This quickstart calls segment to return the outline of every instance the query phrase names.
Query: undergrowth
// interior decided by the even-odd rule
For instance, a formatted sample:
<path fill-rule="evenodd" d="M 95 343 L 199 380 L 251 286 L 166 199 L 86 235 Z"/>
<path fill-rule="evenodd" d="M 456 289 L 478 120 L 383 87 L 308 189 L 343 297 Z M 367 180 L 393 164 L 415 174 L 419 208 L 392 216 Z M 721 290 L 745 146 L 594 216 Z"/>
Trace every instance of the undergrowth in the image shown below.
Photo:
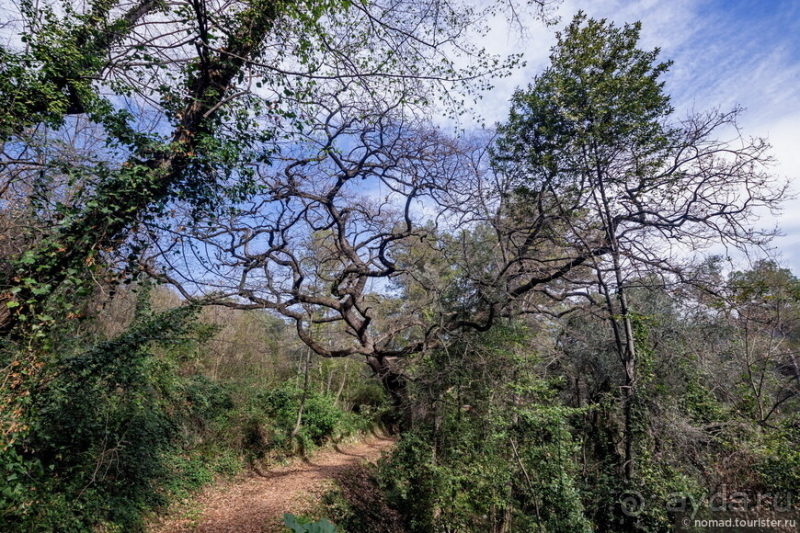
<path fill-rule="evenodd" d="M 59 346 L 59 352 L 40 347 L 32 356 L 29 348 L 10 345 L 0 346 L 0 367 L 19 368 L 13 383 L 2 390 L 3 440 L 0 447 L 0 529 L 5 532 L 136 532 L 145 530 L 144 517 L 186 497 L 217 478 L 236 475 L 254 461 L 264 459 L 269 451 L 287 457 L 368 428 L 371 424 L 365 417 L 343 412 L 328 395 L 309 393 L 296 445 L 289 436 L 295 422 L 300 391 L 286 384 L 275 388 L 254 387 L 235 380 L 218 382 L 201 373 L 196 361 L 219 328 L 200 322 L 196 308 L 180 307 L 159 311 L 151 309 L 149 291 L 141 290 L 131 324 L 107 339 L 98 341 L 96 332 L 79 335 L 65 327 L 60 339 L 51 339 L 50 346 Z"/>

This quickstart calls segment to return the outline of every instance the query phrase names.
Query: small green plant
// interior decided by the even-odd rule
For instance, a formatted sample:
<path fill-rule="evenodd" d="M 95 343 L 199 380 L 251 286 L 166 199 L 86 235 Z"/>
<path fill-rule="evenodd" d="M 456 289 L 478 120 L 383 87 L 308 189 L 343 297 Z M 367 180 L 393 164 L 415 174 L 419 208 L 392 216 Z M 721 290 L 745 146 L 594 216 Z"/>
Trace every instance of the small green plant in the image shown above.
<path fill-rule="evenodd" d="M 304 523 L 299 523 L 297 517 L 290 513 L 284 513 L 284 524 L 295 533 L 337 533 L 337 528 L 326 519 L 324 518 L 316 522 L 303 524 Z"/>

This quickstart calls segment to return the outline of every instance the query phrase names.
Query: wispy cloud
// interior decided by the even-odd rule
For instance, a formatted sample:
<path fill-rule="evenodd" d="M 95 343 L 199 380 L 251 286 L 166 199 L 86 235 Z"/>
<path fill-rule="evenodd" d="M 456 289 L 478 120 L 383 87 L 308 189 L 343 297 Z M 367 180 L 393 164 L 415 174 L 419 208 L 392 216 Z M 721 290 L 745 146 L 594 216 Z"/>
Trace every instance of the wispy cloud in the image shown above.
<path fill-rule="evenodd" d="M 795 0 L 773 0 L 767 4 L 746 0 L 600 0 L 588 3 L 577 0 L 565 0 L 558 10 L 562 22 L 551 30 L 530 19 L 527 39 L 521 42 L 500 24 L 494 25 L 495 31 L 487 37 L 486 47 L 499 54 L 524 50 L 528 65 L 510 77 L 498 81 L 494 90 L 484 97 L 480 110 L 490 124 L 504 119 L 508 111 L 508 103 L 515 88 L 524 87 L 547 66 L 549 49 L 555 42 L 554 31 L 565 26 L 581 8 L 591 17 L 608 19 L 618 25 L 638 21 L 642 22 L 641 45 L 645 48 L 661 48 L 661 58 L 673 60 L 674 64 L 665 78 L 666 87 L 679 114 L 714 108 L 729 109 L 738 104 L 746 109 L 740 120 L 744 136 L 767 137 L 774 146 L 773 154 L 779 163 L 773 169 L 775 174 L 787 178 L 798 178 L 796 189 L 800 189 L 800 26 L 800 3 Z M 788 265 L 800 274 L 800 199 L 788 201 L 780 218 L 764 217 L 759 224 L 765 227 L 780 226 L 787 236 L 774 241 Z"/>

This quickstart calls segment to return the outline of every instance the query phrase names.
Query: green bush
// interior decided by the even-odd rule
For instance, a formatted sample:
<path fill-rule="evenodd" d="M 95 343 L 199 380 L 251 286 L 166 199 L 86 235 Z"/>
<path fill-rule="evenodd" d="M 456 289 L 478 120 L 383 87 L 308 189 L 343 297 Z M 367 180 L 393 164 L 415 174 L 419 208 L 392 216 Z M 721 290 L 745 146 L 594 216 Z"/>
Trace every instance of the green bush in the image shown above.
<path fill-rule="evenodd" d="M 771 491 L 797 495 L 800 491 L 800 419 L 796 416 L 792 419 L 788 419 L 770 435 L 767 448 L 762 452 L 757 470 L 764 487 Z"/>
<path fill-rule="evenodd" d="M 384 388 L 379 382 L 373 381 L 359 381 L 351 386 L 348 394 L 348 398 L 354 412 L 363 414 L 380 409 L 386 402 L 386 393 Z"/>
<path fill-rule="evenodd" d="M 328 515 L 343 529 L 349 533 L 403 533 L 402 518 L 398 512 L 388 506 L 384 492 L 380 488 L 373 465 L 358 464 L 339 471 L 333 475 L 338 487 L 325 493 L 323 497 L 323 503 Z"/>
<path fill-rule="evenodd" d="M 409 393 L 414 418 L 412 430 L 404 433 L 389 458 L 380 463 L 378 477 L 388 504 L 403 516 L 408 531 L 424 533 L 453 531 L 516 531 L 587 532 L 592 528 L 585 516 L 578 487 L 577 447 L 570 432 L 570 420 L 583 410 L 560 406 L 557 400 L 558 381 L 544 381 L 534 373 L 535 356 L 528 354 L 525 331 L 508 323 L 482 335 L 469 335 L 447 349 L 430 353 L 414 367 L 415 379 Z"/>
<path fill-rule="evenodd" d="M 181 429 L 207 426 L 209 417 L 220 417 L 231 404 L 224 390 L 207 380 L 178 374 L 178 361 L 190 355 L 207 336 L 196 320 L 196 309 L 185 307 L 154 313 L 147 304 L 147 291 L 143 292 L 131 327 L 112 339 L 93 343 L 65 331 L 61 354 L 42 354 L 44 362 L 35 384 L 23 396 L 25 429 L 13 444 L 0 450 L 0 474 L 13 483 L 0 494 L 0 510 L 6 531 L 91 531 L 100 524 L 130 532 L 142 529 L 141 511 L 164 504 L 170 488 L 178 485 L 193 488 L 209 480 L 212 472 L 201 462 L 181 458 Z M 20 356 L 12 349 L 7 349 L 0 357 L 12 360 Z"/>
<path fill-rule="evenodd" d="M 227 414 L 234 406 L 229 387 L 222 386 L 203 375 L 197 375 L 189 376 L 183 388 L 186 400 L 190 407 L 192 415 L 199 421 L 206 421 L 213 420 Z"/>
<path fill-rule="evenodd" d="M 309 390 L 303 412 L 301 428 L 297 434 L 302 438 L 307 438 L 316 445 L 320 445 L 334 436 L 343 417 L 343 412 L 336 407 L 332 398 L 313 392 Z M 258 404 L 272 420 L 281 435 L 275 437 L 279 440 L 286 439 L 294 428 L 297 420 L 297 416 L 303 394 L 301 390 L 290 388 L 283 388 L 261 394 L 258 399 Z"/>
<path fill-rule="evenodd" d="M 520 410 L 516 417 L 503 413 L 476 416 L 454 415 L 443 422 L 439 433 L 432 435 L 430 431 L 418 430 L 403 435 L 388 459 L 380 464 L 379 478 L 390 506 L 400 511 L 410 532 L 493 531 L 502 525 L 521 532 L 543 529 L 552 532 L 590 531 L 576 483 L 575 447 L 566 426 L 570 409 L 532 405 Z"/>

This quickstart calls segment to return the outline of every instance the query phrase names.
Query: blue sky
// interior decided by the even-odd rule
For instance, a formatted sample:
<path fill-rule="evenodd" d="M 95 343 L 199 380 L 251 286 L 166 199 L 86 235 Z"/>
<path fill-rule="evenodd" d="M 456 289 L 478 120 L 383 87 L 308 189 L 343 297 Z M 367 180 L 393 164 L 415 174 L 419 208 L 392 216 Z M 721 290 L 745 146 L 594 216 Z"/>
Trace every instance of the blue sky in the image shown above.
<path fill-rule="evenodd" d="M 477 106 L 488 124 L 504 120 L 508 111 L 508 102 L 515 88 L 526 85 L 547 66 L 550 46 L 555 42 L 553 33 L 564 26 L 581 8 L 591 17 L 609 19 L 619 25 L 637 20 L 642 22 L 642 46 L 648 48 L 661 47 L 663 58 L 675 61 L 666 79 L 666 87 L 680 116 L 691 109 L 702 110 L 717 107 L 728 109 L 738 104 L 747 109 L 741 119 L 744 135 L 767 137 L 774 146 L 773 153 L 779 163 L 773 169 L 776 175 L 795 180 L 794 190 L 800 192 L 800 48 L 800 0 L 564 0 L 556 10 L 562 21 L 550 29 L 537 21 L 529 20 L 525 39 L 510 31 L 505 21 L 498 20 L 492 26 L 496 29 L 484 41 L 486 47 L 499 55 L 523 51 L 528 66 L 515 72 L 511 77 L 496 81 L 496 86 Z M 766 216 L 761 222 L 766 228 L 777 224 L 787 234 L 774 243 L 784 262 L 800 276 L 800 199 L 787 201 L 782 215 L 777 220 Z M 0 19 L 7 15 L 8 2 L 0 0 Z"/>
<path fill-rule="evenodd" d="M 551 29 L 545 29 L 541 23 L 531 22 L 527 37 L 523 40 L 509 33 L 504 23 L 495 24 L 496 32 L 489 36 L 487 47 L 497 53 L 524 51 L 527 66 L 509 78 L 498 81 L 494 90 L 480 104 L 488 123 L 504 120 L 513 88 L 526 85 L 547 66 L 549 50 L 554 43 L 553 32 L 565 26 L 581 8 L 590 17 L 607 19 L 618 24 L 642 21 L 641 46 L 648 49 L 661 47 L 661 58 L 675 62 L 666 78 L 666 88 L 680 117 L 693 108 L 698 111 L 716 107 L 728 109 L 738 104 L 746 109 L 740 122 L 744 136 L 767 137 L 773 146 L 772 154 L 779 160 L 773 169 L 774 174 L 794 180 L 793 190 L 800 192 L 800 0 L 599 0 L 591 1 L 567 0 L 556 10 L 562 21 Z M 775 241 L 775 246 L 784 262 L 800 276 L 800 199 L 787 201 L 779 219 L 764 217 L 759 225 L 770 228 L 777 223 L 786 236 Z"/>

